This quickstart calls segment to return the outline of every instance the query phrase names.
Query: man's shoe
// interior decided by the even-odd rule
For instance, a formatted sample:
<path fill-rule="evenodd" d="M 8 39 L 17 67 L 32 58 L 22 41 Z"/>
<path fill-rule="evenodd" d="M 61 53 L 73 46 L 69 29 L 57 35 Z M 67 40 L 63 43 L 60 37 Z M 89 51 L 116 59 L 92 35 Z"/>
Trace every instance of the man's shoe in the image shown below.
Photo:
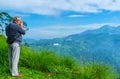
<path fill-rule="evenodd" d="M 22 74 L 17 74 L 19 75 L 13 76 L 14 77 L 22 77 Z"/>

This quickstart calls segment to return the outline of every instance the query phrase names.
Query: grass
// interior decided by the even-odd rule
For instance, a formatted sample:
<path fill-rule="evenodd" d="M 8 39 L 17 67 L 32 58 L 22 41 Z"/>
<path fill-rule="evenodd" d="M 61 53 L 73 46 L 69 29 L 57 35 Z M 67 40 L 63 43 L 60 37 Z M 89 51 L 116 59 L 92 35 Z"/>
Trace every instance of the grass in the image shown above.
<path fill-rule="evenodd" d="M 23 74 L 23 77 L 20 79 L 120 79 L 119 75 L 112 69 L 108 66 L 103 64 L 101 64 L 95 63 L 97 64 L 90 63 L 83 65 L 78 64 L 73 58 L 66 56 L 59 57 L 56 53 L 49 51 L 43 50 L 45 51 L 34 51 L 26 47 L 22 46 L 21 48 L 21 52 L 19 64 L 19 72 Z M 9 74 L 8 58 L 7 54 L 8 54 L 7 48 L 6 39 L 4 36 L 0 36 L 0 43 L 1 41 L 0 48 L 0 79 L 17 79 L 16 77 L 12 77 L 10 73 Z"/>

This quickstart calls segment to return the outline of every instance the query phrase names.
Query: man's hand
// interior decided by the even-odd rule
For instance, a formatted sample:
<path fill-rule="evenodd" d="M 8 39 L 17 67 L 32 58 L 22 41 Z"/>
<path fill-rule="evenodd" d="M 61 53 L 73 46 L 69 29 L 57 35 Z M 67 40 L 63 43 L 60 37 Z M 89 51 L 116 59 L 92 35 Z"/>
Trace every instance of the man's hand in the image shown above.
<path fill-rule="evenodd" d="M 23 21 L 22 23 L 21 21 L 20 26 L 23 30 L 24 28 Z"/>

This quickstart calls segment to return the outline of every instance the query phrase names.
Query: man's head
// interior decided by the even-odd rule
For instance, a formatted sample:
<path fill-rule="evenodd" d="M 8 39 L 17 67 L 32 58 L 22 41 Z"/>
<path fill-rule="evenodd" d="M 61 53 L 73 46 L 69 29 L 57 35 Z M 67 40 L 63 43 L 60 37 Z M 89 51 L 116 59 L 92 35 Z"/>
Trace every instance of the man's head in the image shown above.
<path fill-rule="evenodd" d="M 19 16 L 15 16 L 13 19 L 13 23 L 15 23 L 19 25 L 21 24 L 21 20 Z"/>

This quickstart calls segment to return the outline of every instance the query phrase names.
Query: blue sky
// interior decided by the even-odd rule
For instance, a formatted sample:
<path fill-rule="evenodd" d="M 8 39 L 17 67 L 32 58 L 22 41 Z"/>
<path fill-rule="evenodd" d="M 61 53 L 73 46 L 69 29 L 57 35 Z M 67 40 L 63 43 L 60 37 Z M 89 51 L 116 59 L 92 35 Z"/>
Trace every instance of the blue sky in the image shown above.
<path fill-rule="evenodd" d="M 16 15 L 21 17 L 23 21 L 27 22 L 28 26 L 30 29 L 24 37 L 24 38 L 41 39 L 47 39 L 60 37 L 64 37 L 68 35 L 79 33 L 80 33 L 86 30 L 95 29 L 107 24 L 108 25 L 116 26 L 120 25 L 120 0 L 12 0 L 9 2 L 5 2 L 8 0 L 1 0 L 0 3 L 0 12 L 4 11 L 9 13 L 12 17 L 16 16 Z"/>

